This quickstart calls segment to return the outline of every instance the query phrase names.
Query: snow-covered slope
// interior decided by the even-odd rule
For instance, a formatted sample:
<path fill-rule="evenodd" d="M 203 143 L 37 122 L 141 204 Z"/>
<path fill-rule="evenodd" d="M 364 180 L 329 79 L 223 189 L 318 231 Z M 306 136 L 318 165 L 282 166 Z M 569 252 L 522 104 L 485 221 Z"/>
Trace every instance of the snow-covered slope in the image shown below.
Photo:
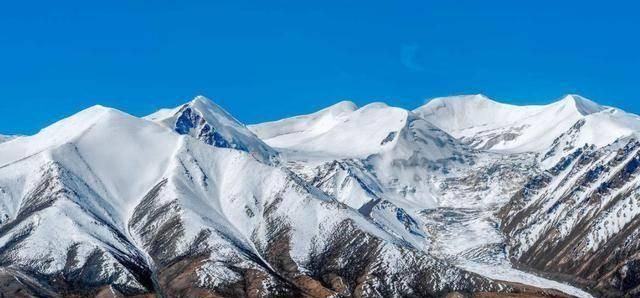
<path fill-rule="evenodd" d="M 173 109 L 165 109 L 141 119 L 113 109 L 96 106 L 62 120 L 32 136 L 18 138 L 0 144 L 0 293 L 15 289 L 44 296 L 67 295 L 91 296 L 114 295 L 206 296 L 369 297 L 440 296 L 481 292 L 517 292 L 529 295 L 590 296 L 586 292 L 548 277 L 576 283 L 600 294 L 637 294 L 639 289 L 636 193 L 638 189 L 638 117 L 573 95 L 549 105 L 521 107 L 494 102 L 480 95 L 437 99 L 414 111 L 375 103 L 358 108 L 351 102 L 342 102 L 315 113 L 246 127 L 204 96 Z M 547 279 L 525 271 L 526 267 L 542 271 Z"/>
<path fill-rule="evenodd" d="M 639 274 L 640 270 L 638 231 L 640 219 L 640 181 L 638 173 L 640 162 L 640 144 L 636 136 L 622 139 L 604 147 L 584 146 L 566 156 L 553 167 L 530 180 L 502 209 L 500 215 L 513 258 L 518 262 L 539 270 L 574 275 L 580 281 L 597 289 L 601 295 L 615 296 L 640 294 Z"/>
<path fill-rule="evenodd" d="M 179 141 L 173 133 L 155 124 L 132 117 L 116 110 L 99 106 L 94 106 L 44 129 L 35 136 L 18 138 L 9 143 L 5 143 L 0 146 L 0 168 L 19 166 L 36 159 L 57 163 L 82 177 L 91 177 L 97 180 L 94 188 L 111 196 L 118 214 L 113 214 L 115 221 L 122 224 L 136 203 L 131 199 L 141 197 L 162 175 Z M 116 156 L 118 162 L 113 162 Z"/>
<path fill-rule="evenodd" d="M 0 144 L 0 265 L 9 280 L 25 281 L 16 287 L 27 292 L 55 292 L 66 295 L 95 296 L 99 294 L 124 295 L 155 294 L 166 297 L 185 296 L 298 296 L 330 297 L 359 295 L 365 297 L 396 296 L 440 296 L 454 291 L 469 292 L 515 291 L 541 295 L 557 292 L 497 281 L 463 270 L 416 247 L 391 225 L 385 225 L 346 205 L 302 179 L 291 170 L 260 161 L 246 151 L 210 143 L 202 134 L 183 133 L 160 118 L 142 119 L 108 108 L 95 106 L 58 122 L 35 135 Z M 407 224 L 413 223 L 400 208 L 392 206 L 379 212 L 394 211 L 393 215 Z M 226 123 L 226 113 L 207 115 L 205 123 Z M 247 133 L 228 130 L 228 140 L 241 140 Z M 198 102 L 183 106 L 196 111 Z M 365 178 L 366 172 L 350 176 Z"/>
<path fill-rule="evenodd" d="M 474 161 L 474 152 L 444 132 L 413 113 L 404 109 L 388 106 L 382 103 L 373 103 L 360 108 L 349 102 L 342 102 L 313 114 L 294 117 L 273 122 L 249 126 L 252 130 L 268 144 L 280 150 L 283 157 L 298 174 L 308 177 L 319 175 L 311 180 L 341 177 L 344 181 L 332 182 L 344 185 L 353 179 L 360 182 L 356 191 L 371 194 L 374 189 L 384 189 L 385 199 L 405 209 L 420 209 L 435 207 L 437 199 L 433 194 L 433 185 L 426 182 L 434 175 L 445 173 L 452 167 L 463 166 Z M 380 201 L 374 196 L 365 195 L 356 199 L 342 200 L 352 202 L 351 208 L 359 209 L 366 205 L 369 210 L 374 201 Z M 340 161 L 337 168 L 333 161 Z M 337 172 L 347 171 L 341 174 Z"/>
<path fill-rule="evenodd" d="M 549 105 L 531 106 L 517 106 L 499 103 L 480 95 L 435 99 L 414 111 L 473 147 L 499 153 L 535 152 L 540 173 L 524 180 L 524 184 L 514 184 L 520 188 L 502 208 L 500 214 L 501 228 L 506 234 L 509 254 L 515 263 L 543 272 L 560 273 L 563 278 L 593 289 L 600 295 L 636 295 L 640 292 L 637 232 L 636 192 L 640 189 L 637 179 L 637 141 L 640 130 L 640 117 L 615 108 L 602 106 L 577 95 L 569 95 Z"/>
<path fill-rule="evenodd" d="M 258 138 L 241 123 L 217 105 L 207 98 L 203 96 L 198 96 L 190 102 L 173 109 L 162 109 L 144 118 L 161 124 L 174 130 L 179 134 L 192 136 L 210 145 L 223 148 L 230 148 L 248 152 L 261 161 L 269 163 L 277 162 L 277 153 Z"/>
<path fill-rule="evenodd" d="M 632 132 L 640 129 L 640 122 L 638 117 L 614 108 L 602 106 L 578 95 L 569 95 L 556 102 L 547 105 L 529 106 L 517 106 L 495 102 L 482 95 L 471 95 L 440 98 L 433 99 L 423 106 L 415 110 L 417 114 L 474 148 L 508 153 L 535 152 L 545 154 L 550 150 L 556 150 L 561 147 L 566 149 L 580 147 L 586 143 L 601 147 L 609 144 L 621 137 L 627 136 Z M 564 135 L 579 121 L 583 121 L 583 128 L 569 140 L 556 140 Z"/>
<path fill-rule="evenodd" d="M 289 147 L 297 145 L 306 140 L 311 139 L 328 131 L 357 109 L 357 107 L 353 102 L 343 101 L 312 114 L 293 117 L 277 121 L 264 123 L 257 125 L 249 125 L 249 129 L 251 130 L 263 140 L 270 140 L 273 146 L 278 147 Z"/>
<path fill-rule="evenodd" d="M 597 294 L 606 296 L 633 295 L 640 293 L 640 279 L 638 255 L 640 245 L 637 241 L 638 219 L 636 193 L 640 187 L 638 183 L 638 133 L 640 129 L 640 118 L 615 108 L 602 106 L 577 95 L 570 95 L 549 105 L 533 106 L 517 106 L 499 103 L 480 95 L 436 98 L 414 111 L 474 148 L 500 153 L 514 153 L 531 152 L 536 154 L 537 170 L 542 172 L 513 185 L 521 187 L 502 208 L 499 214 L 502 229 L 507 237 L 506 243 L 511 259 L 521 267 L 527 267 L 547 273 L 559 273 L 562 278 L 593 289 Z"/>
<path fill-rule="evenodd" d="M 0 258 L 17 270 L 52 276 L 61 272 L 72 275 L 85 270 L 95 270 L 97 275 L 92 282 L 113 284 L 125 292 L 145 291 L 146 279 L 138 277 L 147 269 L 144 254 L 138 250 L 128 231 L 128 220 L 138 202 L 145 194 L 163 176 L 171 158 L 179 143 L 179 138 L 170 131 L 153 123 L 135 118 L 112 109 L 96 106 L 54 124 L 34 136 L 19 138 L 0 145 L 0 188 L 2 225 L 0 239 L 2 250 Z M 82 283 L 83 275 L 69 280 Z"/>
<path fill-rule="evenodd" d="M 392 107 L 382 103 L 373 103 L 357 109 L 352 102 L 342 102 L 315 113 L 256 125 L 248 126 L 252 131 L 272 147 L 282 149 L 303 155 L 325 156 L 329 158 L 365 158 L 372 155 L 393 152 L 393 158 L 408 158 L 417 151 L 423 153 L 420 157 L 432 160 L 446 159 L 462 153 L 464 147 L 445 133 L 415 115 L 411 112 L 400 108 Z"/>
<path fill-rule="evenodd" d="M 280 150 L 283 159 L 291 170 L 332 197 L 369 217 L 385 230 L 400 237 L 415 247 L 428 250 L 430 240 L 428 235 L 420 230 L 417 213 L 426 208 L 436 207 L 435 186 L 427 182 L 450 167 L 462 166 L 473 159 L 473 154 L 463 145 L 444 132 L 409 111 L 379 103 L 374 103 L 358 108 L 351 102 L 341 102 L 314 113 L 248 127 L 270 145 Z"/>
<path fill-rule="evenodd" d="M 0 143 L 2 143 L 10 140 L 14 138 L 14 136 L 2 135 L 0 135 Z"/>
<path fill-rule="evenodd" d="M 412 112 L 377 103 L 358 109 L 353 104 L 343 102 L 315 113 L 249 127 L 267 143 L 281 150 L 286 166 L 303 178 L 337 200 L 341 201 L 369 217 L 386 231 L 399 236 L 413 246 L 476 272 L 517 282 L 533 282 L 536 278 L 512 268 L 502 244 L 502 238 L 492 213 L 506 203 L 510 198 L 529 177 L 537 173 L 535 155 L 512 156 L 474 151 Z M 578 296 L 589 296 L 584 292 L 542 279 L 537 285 L 559 288 Z M 375 141 L 389 134 L 394 136 L 387 142 Z M 337 137 L 333 135 L 340 135 L 343 141 L 333 142 Z M 456 214 L 472 214 L 467 217 Z"/>

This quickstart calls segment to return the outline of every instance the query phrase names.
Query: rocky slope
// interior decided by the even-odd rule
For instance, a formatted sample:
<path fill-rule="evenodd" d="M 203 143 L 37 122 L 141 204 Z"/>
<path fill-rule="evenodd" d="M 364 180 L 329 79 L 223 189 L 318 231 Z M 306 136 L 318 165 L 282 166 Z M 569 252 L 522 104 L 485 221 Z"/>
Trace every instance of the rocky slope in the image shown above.
<path fill-rule="evenodd" d="M 535 177 L 524 186 L 502 210 L 500 214 L 513 258 L 519 263 L 540 271 L 568 275 L 568 279 L 598 290 L 600 294 L 614 296 L 639 294 L 640 274 L 638 270 L 639 232 L 638 226 L 640 209 L 638 170 L 640 163 L 640 142 L 635 138 L 625 138 L 605 147 L 585 146 L 578 149 L 550 169 Z"/>
<path fill-rule="evenodd" d="M 499 219 L 493 214 L 503 205 L 532 177 L 541 171 L 536 153 L 505 154 L 475 150 L 453 138 L 413 112 L 380 104 L 368 105 L 358 109 L 354 104 L 344 102 L 312 114 L 251 126 L 252 130 L 268 144 L 280 150 L 286 166 L 305 180 L 334 198 L 358 210 L 385 230 L 397 235 L 419 249 L 466 270 L 470 270 L 482 275 L 543 287 L 555 287 L 579 296 L 589 296 L 579 290 L 516 270 L 512 266 L 498 225 Z M 332 142 L 334 134 L 342 134 L 344 141 Z M 361 150 L 361 154 L 352 154 Z"/>

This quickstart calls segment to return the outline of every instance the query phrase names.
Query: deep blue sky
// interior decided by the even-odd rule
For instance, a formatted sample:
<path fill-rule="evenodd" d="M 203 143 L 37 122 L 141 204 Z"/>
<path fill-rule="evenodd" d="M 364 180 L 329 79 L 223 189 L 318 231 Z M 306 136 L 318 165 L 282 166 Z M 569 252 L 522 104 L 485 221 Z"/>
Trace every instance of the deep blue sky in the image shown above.
<path fill-rule="evenodd" d="M 636 95 L 640 80 L 640 5 L 630 1 L 450 1 L 254 1 L 6 1 L 0 10 L 0 133 L 32 133 L 60 118 L 95 104 L 111 106 L 140 116 L 166 106 L 175 106 L 200 93 L 212 98 L 243 122 L 254 123 L 313 111 L 343 99 L 350 99 L 361 105 L 373 101 L 384 101 L 392 105 L 414 108 L 430 97 L 467 93 L 483 93 L 498 100 L 516 103 L 547 103 L 566 93 L 578 93 L 604 104 L 613 105 L 640 114 L 640 98 Z"/>

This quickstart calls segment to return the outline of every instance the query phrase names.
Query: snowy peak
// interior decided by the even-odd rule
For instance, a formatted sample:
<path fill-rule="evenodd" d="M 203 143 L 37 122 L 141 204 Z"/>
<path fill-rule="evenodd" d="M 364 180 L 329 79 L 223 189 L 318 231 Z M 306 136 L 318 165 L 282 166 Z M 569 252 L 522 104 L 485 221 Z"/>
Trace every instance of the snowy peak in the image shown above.
<path fill-rule="evenodd" d="M 423 117 L 442 129 L 450 133 L 467 128 L 491 125 L 498 121 L 501 123 L 507 123 L 524 116 L 525 111 L 521 111 L 518 107 L 497 102 L 481 94 L 475 95 L 467 95 L 444 97 L 440 97 L 429 100 L 426 104 L 414 110 L 415 113 Z"/>
<path fill-rule="evenodd" d="M 350 101 L 346 101 L 346 100 L 337 103 L 331 106 L 326 108 L 321 111 L 329 112 L 335 114 L 340 114 L 345 113 L 352 112 L 358 109 L 357 105 Z"/>
<path fill-rule="evenodd" d="M 620 137 L 626 136 L 640 124 L 636 117 L 618 110 L 600 105 L 579 95 L 571 94 L 550 104 L 521 106 L 500 103 L 479 95 L 473 96 L 459 96 L 434 99 L 414 111 L 441 129 L 476 149 L 515 153 L 530 152 L 547 152 L 552 147 L 559 147 L 558 138 L 564 135 L 581 120 L 587 125 L 573 132 L 575 143 L 565 147 L 569 149 L 586 144 L 606 145 Z M 597 127 L 611 128 L 605 132 Z"/>
<path fill-rule="evenodd" d="M 249 126 L 253 131 L 268 144 L 274 147 L 293 151 L 310 153 L 336 157 L 365 157 L 372 154 L 378 153 L 395 142 L 395 137 L 406 124 L 408 111 L 398 108 L 389 107 L 381 103 L 373 103 L 358 109 L 352 102 L 341 102 L 312 114 L 305 115 Z"/>
<path fill-rule="evenodd" d="M 127 114 L 120 111 L 99 106 L 94 106 L 56 123 L 42 130 L 36 135 L 18 138 L 10 142 L 0 145 L 0 177 L 0 187 L 9 194 L 13 194 L 11 200 L 19 202 L 24 194 L 22 189 L 34 175 L 38 174 L 45 165 L 53 163 L 76 176 L 82 177 L 83 183 L 99 196 L 108 201 L 112 209 L 107 217 L 122 226 L 126 221 L 130 209 L 164 174 L 167 169 L 176 149 L 183 143 L 178 135 L 156 124 Z"/>
<path fill-rule="evenodd" d="M 531 105 L 521 106 L 497 102 L 481 94 L 433 98 L 414 111 L 439 126 L 446 126 L 441 128 L 447 131 L 454 130 L 460 130 L 472 127 L 485 126 L 494 127 L 508 125 L 524 118 L 549 116 L 555 118 L 574 116 L 584 116 L 606 110 L 607 108 L 579 95 L 570 94 L 557 101 L 547 105 Z"/>
<path fill-rule="evenodd" d="M 125 114 L 116 110 L 97 105 L 81 111 L 73 115 L 59 121 L 41 130 L 40 132 L 33 136 L 18 138 L 11 142 L 11 144 L 4 144 L 0 148 L 0 165 L 28 156 L 43 152 L 58 147 L 67 143 L 72 143 L 98 124 L 105 121 L 109 113 L 113 117 L 120 115 L 124 116 Z"/>
<path fill-rule="evenodd" d="M 441 97 L 430 99 L 429 103 L 438 105 L 443 106 L 454 105 L 458 105 L 465 104 L 463 105 L 484 106 L 498 104 L 500 104 L 493 100 L 482 94 L 473 94 L 471 95 L 461 95 L 445 97 Z"/>
<path fill-rule="evenodd" d="M 433 110 L 443 110 L 449 112 L 464 108 L 468 106 L 471 107 L 478 107 L 489 106 L 492 102 L 482 95 L 478 94 L 479 95 L 466 95 L 447 97 L 442 97 L 434 98 L 430 100 L 422 106 L 414 111 L 415 112 L 423 111 L 427 112 Z"/>
<path fill-rule="evenodd" d="M 434 98 L 428 101 L 425 105 L 444 106 L 455 107 L 468 106 L 483 107 L 487 107 L 495 105 L 501 105 L 501 103 L 497 102 L 482 94 L 473 94 L 471 95 L 461 95 L 444 97 L 440 97 Z"/>
<path fill-rule="evenodd" d="M 144 118 L 161 124 L 169 128 L 182 135 L 188 135 L 198 139 L 207 144 L 217 147 L 235 149 L 251 153 L 254 157 L 263 162 L 269 163 L 276 162 L 277 158 L 277 153 L 253 134 L 249 129 L 228 113 L 223 109 L 207 98 L 203 96 L 197 96 L 191 101 L 181 106 L 171 109 L 163 109 Z"/>
<path fill-rule="evenodd" d="M 573 109 L 578 113 L 584 116 L 600 112 L 607 109 L 607 108 L 596 103 L 579 95 L 573 94 L 569 94 L 560 100 L 557 104 L 563 105 L 569 107 Z"/>
<path fill-rule="evenodd" d="M 277 121 L 264 123 L 250 126 L 250 129 L 272 147 L 281 149 L 293 154 L 305 154 L 319 157 L 324 156 L 330 158 L 365 158 L 371 155 L 394 151 L 403 156 L 393 156 L 400 158 L 407 158 L 417 151 L 424 152 L 427 159 L 438 159 L 450 157 L 452 139 L 444 132 L 419 117 L 413 113 L 402 108 L 392 107 L 380 102 L 372 103 L 359 108 L 349 102 L 342 102 L 311 114 L 293 117 Z M 426 147 L 433 149 L 426 151 Z"/>
<path fill-rule="evenodd" d="M 262 140 L 270 140 L 269 145 L 277 147 L 281 147 L 287 144 L 280 145 L 280 139 L 288 144 L 286 140 L 290 138 L 288 135 L 295 138 L 305 137 L 306 138 L 321 134 L 335 125 L 345 117 L 358 109 L 354 103 L 349 101 L 342 101 L 340 102 L 310 114 L 302 115 L 270 122 L 251 125 L 248 128 Z"/>
<path fill-rule="evenodd" d="M 185 106 L 199 112 L 204 115 L 212 117 L 217 117 L 221 121 L 228 121 L 230 125 L 234 125 L 244 127 L 244 125 L 223 109 L 211 100 L 201 95 L 197 96 L 191 101 L 185 105 L 181 108 L 183 109 L 187 108 Z"/>

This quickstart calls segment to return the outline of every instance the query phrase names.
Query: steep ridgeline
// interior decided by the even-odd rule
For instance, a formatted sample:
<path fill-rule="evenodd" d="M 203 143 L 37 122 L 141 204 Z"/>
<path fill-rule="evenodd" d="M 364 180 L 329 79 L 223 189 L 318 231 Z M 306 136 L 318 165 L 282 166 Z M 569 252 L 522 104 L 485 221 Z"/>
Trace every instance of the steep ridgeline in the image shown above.
<path fill-rule="evenodd" d="M 429 236 L 417 226 L 412 232 L 401 232 L 415 223 L 397 204 L 405 197 L 409 207 L 420 203 L 400 178 L 395 186 L 392 177 L 377 178 L 358 160 L 330 163 L 331 171 L 349 178 L 327 178 L 318 183 L 325 191 L 313 186 L 291 170 L 267 163 L 273 149 L 255 140 L 225 113 L 206 113 L 214 105 L 201 97 L 166 114 L 140 119 L 113 109 L 96 106 L 53 124 L 35 135 L 0 144 L 0 293 L 5 296 L 68 297 L 114 297 L 143 295 L 149 297 L 419 297 L 442 296 L 455 291 L 465 293 L 492 292 L 522 292 L 534 295 L 564 295 L 556 291 L 500 281 L 469 272 L 418 247 Z M 384 162 L 374 159 L 369 162 L 392 167 L 429 166 L 443 171 L 448 164 L 443 159 L 462 164 L 468 162 L 464 147 L 423 120 L 404 112 L 391 129 L 395 134 L 385 131 L 374 141 L 405 150 L 411 146 L 407 141 L 417 142 L 435 150 L 436 158 L 427 160 L 428 151 L 395 152 Z M 394 221 L 386 224 L 367 216 L 374 208 L 391 204 L 377 212 L 393 212 Z M 328 191 L 347 180 L 351 181 L 353 196 L 342 197 Z M 389 187 L 395 187 L 393 199 L 378 198 Z"/>
<path fill-rule="evenodd" d="M 553 167 L 529 181 L 499 213 L 513 258 L 520 264 L 543 272 L 559 274 L 563 278 L 595 289 L 600 295 L 613 296 L 629 295 L 634 296 L 640 295 L 640 176 L 640 143 L 637 136 L 622 139 L 602 148 L 587 145 L 579 148 L 563 158 Z"/>
<path fill-rule="evenodd" d="M 585 144 L 590 144 L 600 147 L 610 144 L 619 138 L 640 130 L 640 121 L 638 117 L 614 108 L 601 106 L 578 95 L 568 95 L 560 100 L 547 105 L 527 106 L 517 106 L 495 102 L 482 95 L 435 98 L 414 111 L 425 119 L 472 147 L 478 149 L 504 153 L 539 152 L 543 166 L 553 166 L 559 159 Z"/>
<path fill-rule="evenodd" d="M 277 153 L 270 147 L 265 144 L 250 131 L 241 123 L 217 105 L 210 100 L 203 96 L 198 96 L 190 102 L 173 109 L 163 109 L 144 118 L 161 124 L 173 130 L 182 135 L 189 135 L 202 141 L 207 144 L 222 148 L 230 148 L 248 152 L 260 161 L 268 163 L 277 163 Z"/>
<path fill-rule="evenodd" d="M 637 134 L 640 130 L 640 118 L 611 107 L 604 107 L 577 95 L 570 95 L 552 104 L 541 106 L 516 106 L 499 103 L 480 95 L 434 99 L 415 111 L 470 146 L 499 153 L 512 153 L 530 152 L 536 155 L 539 173 L 526 182 L 498 212 L 510 257 L 517 265 L 589 288 L 599 295 L 616 296 L 625 295 L 640 296 L 640 284 L 638 212 L 640 205 L 636 193 L 640 187 L 638 183 L 639 147 Z"/>

